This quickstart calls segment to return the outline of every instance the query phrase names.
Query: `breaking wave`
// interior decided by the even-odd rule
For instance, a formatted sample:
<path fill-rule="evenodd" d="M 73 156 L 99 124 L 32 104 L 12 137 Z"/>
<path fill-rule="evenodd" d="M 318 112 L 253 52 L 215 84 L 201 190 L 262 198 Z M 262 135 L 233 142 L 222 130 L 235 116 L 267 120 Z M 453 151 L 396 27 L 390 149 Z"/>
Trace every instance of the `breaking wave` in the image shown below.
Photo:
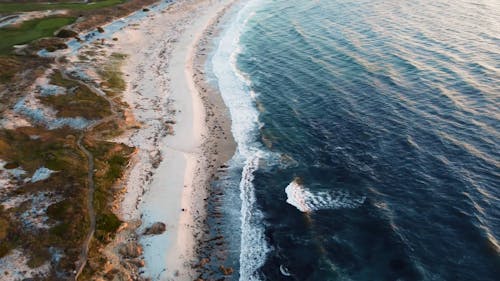
<path fill-rule="evenodd" d="M 312 191 L 308 189 L 302 184 L 301 184 L 299 179 L 294 179 L 285 189 L 287 196 L 286 202 L 291 205 L 292 205 L 302 212 L 311 212 L 319 210 L 327 209 L 356 208 L 363 204 L 366 198 L 367 197 L 356 197 L 343 190 L 321 191 Z"/>
<path fill-rule="evenodd" d="M 232 133 L 237 144 L 237 150 L 230 165 L 241 169 L 241 179 L 239 183 L 241 206 L 240 212 L 241 232 L 239 266 L 239 280 L 246 281 L 259 280 L 259 269 L 264 264 L 269 247 L 265 239 L 264 228 L 262 224 L 262 214 L 256 203 L 255 188 L 253 183 L 254 173 L 259 167 L 259 161 L 265 158 L 265 154 L 257 141 L 259 122 L 259 114 L 255 106 L 254 95 L 249 88 L 249 82 L 238 69 L 236 59 L 241 50 L 239 46 L 239 39 L 248 19 L 251 17 L 253 8 L 260 0 L 247 2 L 227 28 L 221 37 L 212 59 L 213 69 L 222 97 L 230 112 L 232 121 Z"/>

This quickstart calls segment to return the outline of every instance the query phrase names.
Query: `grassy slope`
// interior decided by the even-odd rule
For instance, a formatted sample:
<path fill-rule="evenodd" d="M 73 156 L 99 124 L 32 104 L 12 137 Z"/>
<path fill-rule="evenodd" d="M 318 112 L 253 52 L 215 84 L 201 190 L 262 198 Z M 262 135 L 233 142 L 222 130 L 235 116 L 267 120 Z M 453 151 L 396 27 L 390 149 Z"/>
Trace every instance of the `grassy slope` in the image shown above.
<path fill-rule="evenodd" d="M 11 13 L 25 11 L 50 10 L 60 9 L 81 10 L 91 10 L 103 8 L 111 6 L 125 2 L 125 0 L 102 0 L 100 1 L 96 1 L 89 3 L 0 3 L 0 13 Z"/>
<path fill-rule="evenodd" d="M 11 49 L 13 45 L 24 44 L 39 38 L 47 37 L 51 37 L 56 30 L 75 21 L 75 18 L 71 17 L 47 17 L 49 18 L 36 19 L 24 22 L 18 27 L 0 28 L 0 54 L 7 54 Z"/>

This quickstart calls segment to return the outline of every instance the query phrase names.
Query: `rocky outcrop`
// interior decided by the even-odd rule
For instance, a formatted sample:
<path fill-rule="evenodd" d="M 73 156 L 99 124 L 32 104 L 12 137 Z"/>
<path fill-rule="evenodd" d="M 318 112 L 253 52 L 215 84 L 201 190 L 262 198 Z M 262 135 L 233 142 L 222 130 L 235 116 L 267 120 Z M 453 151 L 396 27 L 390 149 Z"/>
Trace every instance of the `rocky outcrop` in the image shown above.
<path fill-rule="evenodd" d="M 140 268 L 145 266 L 145 261 L 143 259 L 135 258 L 133 259 L 127 260 L 127 262 L 134 265 L 139 268 Z"/>
<path fill-rule="evenodd" d="M 149 227 L 144 231 L 144 235 L 158 235 L 163 233 L 166 231 L 166 227 L 165 223 L 161 222 L 157 222 L 155 223 Z"/>
<path fill-rule="evenodd" d="M 136 258 L 142 255 L 143 251 L 142 247 L 136 242 L 129 242 L 122 245 L 119 250 L 119 253 L 123 256 L 127 258 Z"/>

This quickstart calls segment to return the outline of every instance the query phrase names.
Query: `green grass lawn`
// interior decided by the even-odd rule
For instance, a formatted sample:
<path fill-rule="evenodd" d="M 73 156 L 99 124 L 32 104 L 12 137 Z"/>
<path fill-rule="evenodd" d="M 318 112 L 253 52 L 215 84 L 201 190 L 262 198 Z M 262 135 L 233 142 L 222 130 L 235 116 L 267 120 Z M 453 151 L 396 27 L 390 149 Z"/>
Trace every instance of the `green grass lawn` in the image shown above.
<path fill-rule="evenodd" d="M 5 54 L 9 53 L 14 45 L 25 44 L 37 39 L 45 37 L 52 37 L 54 32 L 64 26 L 73 23 L 76 19 L 73 17 L 47 17 L 49 18 L 35 19 L 24 22 L 19 27 L 12 27 L 0 28 L 0 54 Z"/>
<path fill-rule="evenodd" d="M 0 3 L 0 13 L 9 13 L 26 11 L 49 10 L 63 9 L 80 10 L 90 10 L 102 8 L 111 6 L 119 4 L 125 2 L 125 0 L 100 0 L 87 3 L 25 3 Z"/>

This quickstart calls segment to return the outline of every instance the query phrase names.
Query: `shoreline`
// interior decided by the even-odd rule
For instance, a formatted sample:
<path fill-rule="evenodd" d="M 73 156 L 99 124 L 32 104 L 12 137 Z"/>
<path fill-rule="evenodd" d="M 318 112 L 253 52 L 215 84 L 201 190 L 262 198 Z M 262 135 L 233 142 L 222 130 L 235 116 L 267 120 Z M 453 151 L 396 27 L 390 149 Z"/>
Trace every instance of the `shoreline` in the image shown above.
<path fill-rule="evenodd" d="M 197 248 L 205 227 L 206 205 L 209 183 L 218 170 L 234 154 L 235 144 L 230 129 L 231 120 L 221 96 L 206 80 L 204 76 L 208 45 L 212 44 L 213 34 L 222 16 L 235 1 L 231 0 L 210 1 L 198 0 L 172 4 L 166 9 L 150 15 L 139 23 L 140 27 L 132 25 L 114 35 L 118 39 L 111 50 L 129 55 L 122 69 L 129 89 L 124 92 L 124 99 L 131 107 L 131 112 L 142 128 L 128 132 L 117 140 L 139 148 L 123 182 L 126 188 L 118 213 L 126 225 L 108 247 L 108 254 L 117 252 L 117 247 L 126 241 L 137 240 L 143 246 L 145 263 L 144 276 L 158 281 L 174 277 L 178 280 L 193 280 L 195 273 L 194 265 L 198 263 Z M 155 236 L 135 236 L 156 222 L 166 223 L 166 232 Z"/>

